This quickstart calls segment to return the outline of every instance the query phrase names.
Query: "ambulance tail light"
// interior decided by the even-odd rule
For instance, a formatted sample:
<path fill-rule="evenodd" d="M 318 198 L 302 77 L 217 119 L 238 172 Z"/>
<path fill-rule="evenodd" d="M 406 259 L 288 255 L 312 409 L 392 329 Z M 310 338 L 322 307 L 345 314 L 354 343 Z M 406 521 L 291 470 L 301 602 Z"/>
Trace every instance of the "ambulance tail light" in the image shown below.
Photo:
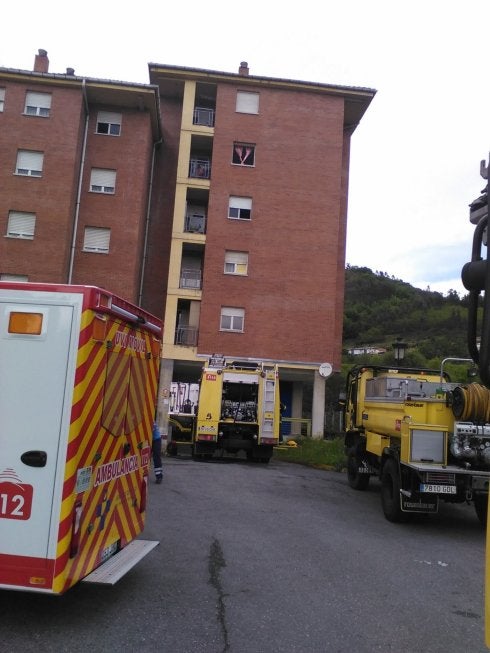
<path fill-rule="evenodd" d="M 80 534 L 81 530 L 80 527 L 81 523 L 82 505 L 82 500 L 77 500 L 74 507 L 73 515 L 72 528 L 70 548 L 70 558 L 74 558 L 77 554 L 79 549 L 80 539 Z"/>
<path fill-rule="evenodd" d="M 142 480 L 141 489 L 140 514 L 141 513 L 145 512 L 147 503 L 147 495 L 148 479 L 148 475 L 146 474 L 145 473 Z"/>
<path fill-rule="evenodd" d="M 42 331 L 43 315 L 42 313 L 19 312 L 12 311 L 9 316 L 8 332 L 12 334 L 33 335 L 40 335 Z"/>

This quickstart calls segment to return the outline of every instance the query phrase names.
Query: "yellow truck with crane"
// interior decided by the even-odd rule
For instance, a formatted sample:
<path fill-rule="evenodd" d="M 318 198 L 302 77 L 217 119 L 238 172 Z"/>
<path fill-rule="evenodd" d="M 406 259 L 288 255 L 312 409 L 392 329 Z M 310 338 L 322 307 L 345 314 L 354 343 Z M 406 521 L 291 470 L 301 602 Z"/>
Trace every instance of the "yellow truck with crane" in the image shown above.
<path fill-rule="evenodd" d="M 366 490 L 372 475 L 381 480 L 381 501 L 385 517 L 392 522 L 404 521 L 410 513 L 436 513 L 440 501 L 456 503 L 473 503 L 478 517 L 482 523 L 486 523 L 490 469 L 490 392 L 479 384 L 459 385 L 451 382 L 447 375 L 441 371 L 410 368 L 394 368 L 374 365 L 354 366 L 348 373 L 344 414 L 348 483 L 355 490 Z"/>
<path fill-rule="evenodd" d="M 440 501 L 473 503 L 478 517 L 483 524 L 487 523 L 490 470 L 490 269 L 488 258 L 488 164 L 481 160 L 480 172 L 487 184 L 481 195 L 470 204 L 470 222 L 475 225 L 471 260 L 462 269 L 463 286 L 468 290 L 468 351 L 478 370 L 482 383 L 453 384 L 442 371 L 407 368 L 394 368 L 371 365 L 353 367 L 348 374 L 344 412 L 345 441 L 349 484 L 354 489 L 365 490 L 372 475 L 381 480 L 381 500 L 385 517 L 391 521 L 403 521 L 411 512 L 428 513 L 437 511 Z M 487 645 L 490 645 L 490 599 L 487 603 Z M 490 570 L 487 574 L 487 595 L 490 595 Z M 487 553 L 487 565 L 490 569 L 490 547 Z M 484 247 L 487 255 L 481 255 Z"/>

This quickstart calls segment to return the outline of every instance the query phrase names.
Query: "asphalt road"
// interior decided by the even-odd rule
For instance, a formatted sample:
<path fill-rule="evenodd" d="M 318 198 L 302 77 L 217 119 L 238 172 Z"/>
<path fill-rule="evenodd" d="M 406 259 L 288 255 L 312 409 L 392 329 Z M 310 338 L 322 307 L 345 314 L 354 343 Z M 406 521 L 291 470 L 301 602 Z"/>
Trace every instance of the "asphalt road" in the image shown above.
<path fill-rule="evenodd" d="M 158 539 L 160 544 L 113 588 L 80 584 L 61 597 L 0 591 L 0 652 L 76 652 L 255 653 L 478 653 L 485 652 L 483 606 L 484 536 L 471 506 L 442 506 L 440 514 L 397 526 L 383 519 L 377 482 L 365 492 L 351 491 L 344 474 L 313 469 L 272 460 L 269 466 L 232 460 L 201 462 L 182 457 L 164 459 L 164 484 L 151 486 L 149 515 L 144 539 Z"/>

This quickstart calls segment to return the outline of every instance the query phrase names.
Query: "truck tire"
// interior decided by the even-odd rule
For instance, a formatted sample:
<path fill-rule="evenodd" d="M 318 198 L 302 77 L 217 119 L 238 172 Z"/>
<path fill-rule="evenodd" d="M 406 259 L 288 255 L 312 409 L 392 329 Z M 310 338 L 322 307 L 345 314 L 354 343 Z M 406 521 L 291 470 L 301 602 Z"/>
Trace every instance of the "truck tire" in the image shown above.
<path fill-rule="evenodd" d="M 387 520 L 394 523 L 406 521 L 407 517 L 406 513 L 402 513 L 400 501 L 400 477 L 398 465 L 394 459 L 390 458 L 386 462 L 383 468 L 381 479 L 381 498 L 383 511 Z"/>
<path fill-rule="evenodd" d="M 369 483 L 370 475 L 368 474 L 360 474 L 358 470 L 361 464 L 361 460 L 357 453 L 357 447 L 354 446 L 349 449 L 347 456 L 347 472 L 348 482 L 351 488 L 362 491 L 367 489 Z"/>
<path fill-rule="evenodd" d="M 478 518 L 482 526 L 486 527 L 487 523 L 488 503 L 488 495 L 484 494 L 476 494 L 474 497 L 474 501 L 475 511 Z"/>

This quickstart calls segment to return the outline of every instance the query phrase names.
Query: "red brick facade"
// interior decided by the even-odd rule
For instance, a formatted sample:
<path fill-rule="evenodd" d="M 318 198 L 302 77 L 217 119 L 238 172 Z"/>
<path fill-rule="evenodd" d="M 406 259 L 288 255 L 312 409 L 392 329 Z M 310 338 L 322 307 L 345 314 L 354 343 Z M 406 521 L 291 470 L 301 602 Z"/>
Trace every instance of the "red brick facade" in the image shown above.
<path fill-rule="evenodd" d="M 190 204 L 206 195 L 206 237 L 197 243 L 195 235 L 188 238 L 187 266 L 201 265 L 202 284 L 192 297 L 195 320 L 197 300 L 200 304 L 196 357 L 212 353 L 313 365 L 326 360 L 339 368 L 341 348 L 350 135 L 373 97 L 374 91 L 253 77 L 243 61 L 240 75 L 150 65 L 151 86 L 80 78 L 71 69 L 65 74 L 50 74 L 46 52 L 38 51 L 34 72 L 0 69 L 0 180 L 0 275 L 19 275 L 34 281 L 101 285 L 161 316 L 165 307 L 176 194 L 185 82 L 195 80 L 197 91 L 212 109 L 215 120 L 212 130 L 198 129 L 192 136 L 199 149 L 209 147 L 211 175 L 205 191 L 190 180 Z M 15 174 L 18 150 L 43 153 L 42 175 Z M 35 232 L 26 238 L 8 232 L 9 212 L 35 213 Z M 83 251 L 86 228 L 110 229 L 110 245 L 105 252 Z M 228 332 L 220 329 L 221 307 L 244 309 L 244 332 Z M 52 104 L 46 116 L 24 115 L 27 92 L 50 94 Z M 238 220 L 227 217 L 230 195 L 252 199 L 251 220 Z M 247 275 L 224 274 L 225 251 L 248 253 Z M 115 192 L 92 192 L 91 181 L 92 169 L 115 171 Z M 254 166 L 232 164 L 234 142 L 254 145 Z M 97 118 L 100 111 L 120 116 L 119 134 L 97 133 Z M 258 94 L 258 112 L 237 112 L 237 91 Z M 176 320 L 190 303 L 186 292 Z M 166 324 L 173 333 L 180 324 Z"/>
<path fill-rule="evenodd" d="M 0 86 L 5 89 L 4 111 L 0 115 L 0 174 L 2 191 L 0 195 L 0 235 L 6 236 L 9 211 L 36 213 L 35 237 L 31 240 L 0 237 L 0 272 L 28 276 L 29 281 L 59 282 L 66 281 L 70 250 L 70 236 L 72 229 L 76 198 L 77 176 L 76 162 L 80 160 L 80 128 L 82 112 L 82 99 L 80 91 L 63 88 L 57 89 L 49 117 L 24 115 L 26 91 L 46 92 L 46 87 L 29 80 L 9 81 L 5 83 L 0 79 Z M 28 177 L 15 174 L 18 149 L 44 153 L 42 177 Z"/>
<path fill-rule="evenodd" d="M 231 355 L 308 362 L 328 360 L 340 364 L 340 342 L 336 340 L 338 312 L 342 307 L 344 264 L 342 247 L 339 253 L 340 234 L 345 234 L 345 190 L 342 186 L 343 132 L 343 99 L 306 93 L 247 87 L 260 93 L 260 108 L 258 116 L 235 112 L 237 86 L 221 85 L 218 91 L 201 316 L 199 335 L 199 352 L 224 351 Z M 228 333 L 218 331 L 221 305 L 245 308 L 244 333 Z M 246 251 L 249 255 L 248 276 L 223 275 L 224 250 Z M 252 197 L 252 218 L 249 222 L 228 219 L 228 199 L 230 195 Z M 231 164 L 233 141 L 256 144 L 254 168 Z"/>
<path fill-rule="evenodd" d="M 0 89 L 4 98 L 0 116 L 0 235 L 0 276 L 19 276 L 33 282 L 81 283 L 104 286 L 134 302 L 139 301 L 153 146 L 160 138 L 157 94 L 150 86 L 102 82 L 75 77 L 70 70 L 66 75 L 48 74 L 46 54 L 41 50 L 35 61 L 35 73 L 0 68 Z M 86 226 L 111 229 L 109 251 L 105 253 L 83 251 Z M 90 191 L 91 168 L 116 170 L 115 193 L 95 193 Z M 19 151 L 42 153 L 42 173 L 35 176 L 16 174 L 16 162 Z M 28 237 L 20 237 L 8 232 L 10 212 L 35 214 L 35 231 Z M 98 111 L 112 112 L 121 116 L 120 135 L 96 134 Z M 51 106 L 44 116 L 25 114 L 26 93 L 43 94 L 50 97 Z"/>

